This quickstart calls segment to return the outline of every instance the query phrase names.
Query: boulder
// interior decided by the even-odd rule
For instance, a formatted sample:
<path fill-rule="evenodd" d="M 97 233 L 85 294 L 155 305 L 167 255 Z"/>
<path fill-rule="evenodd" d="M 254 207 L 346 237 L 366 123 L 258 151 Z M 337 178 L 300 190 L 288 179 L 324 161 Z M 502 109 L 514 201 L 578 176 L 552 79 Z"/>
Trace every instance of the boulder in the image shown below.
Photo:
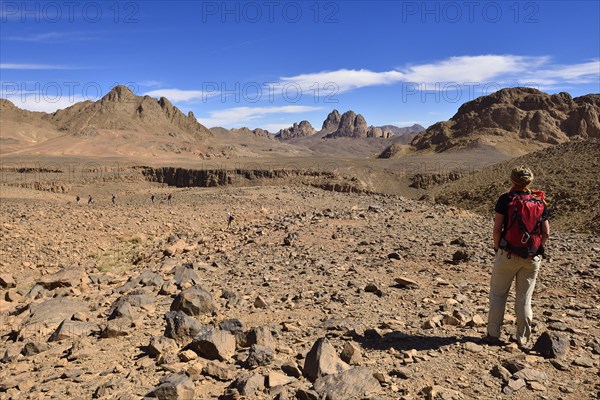
<path fill-rule="evenodd" d="M 425 396 L 423 397 L 428 400 L 463 400 L 464 396 L 460 392 L 437 385 L 429 386 L 423 388 L 419 393 Z"/>
<path fill-rule="evenodd" d="M 197 270 L 194 269 L 192 264 L 187 264 L 176 267 L 173 279 L 174 283 L 181 289 L 187 288 L 188 287 L 200 285 L 202 281 L 201 277 Z"/>
<path fill-rule="evenodd" d="M 304 376 L 311 381 L 314 381 L 319 378 L 326 375 L 341 372 L 350 368 L 350 366 L 341 360 L 338 356 L 334 348 L 326 338 L 321 338 L 316 341 L 307 355 L 305 361 L 303 371 Z"/>
<path fill-rule="evenodd" d="M 547 331 L 542 333 L 534 345 L 532 349 L 541 355 L 546 358 L 562 358 L 567 354 L 569 346 L 567 338 L 563 335 L 557 332 L 549 332 Z"/>
<path fill-rule="evenodd" d="M 191 400 L 195 399 L 195 385 L 192 379 L 184 374 L 173 374 L 162 378 L 160 381 L 160 385 L 154 388 L 146 397 L 152 397 L 161 400 Z"/>
<path fill-rule="evenodd" d="M 241 376 L 236 379 L 232 385 L 234 387 L 238 390 L 241 395 L 248 396 L 253 399 L 256 392 L 261 391 L 265 388 L 265 377 L 261 374 L 256 373 L 249 375 Z"/>
<path fill-rule="evenodd" d="M 14 277 L 11 275 L 6 273 L 2 273 L 1 275 L 0 273 L 0 288 L 7 289 L 13 288 L 16 287 L 16 283 Z"/>
<path fill-rule="evenodd" d="M 362 360 L 362 356 L 360 347 L 356 343 L 350 342 L 345 342 L 340 358 L 345 362 L 351 365 L 356 365 L 360 364 Z"/>
<path fill-rule="evenodd" d="M 279 386 L 283 386 L 291 383 L 297 380 L 296 379 L 280 372 L 274 371 L 269 371 L 267 375 L 266 386 L 272 388 Z"/>
<path fill-rule="evenodd" d="M 193 350 L 202 357 L 212 360 L 228 361 L 235 353 L 236 347 L 235 337 L 228 332 L 216 329 L 211 326 L 204 325 L 188 346 L 189 348 Z"/>
<path fill-rule="evenodd" d="M 329 400 L 338 400 L 357 399 L 366 397 L 376 393 L 381 389 L 380 383 L 374 378 L 372 373 L 368 368 L 360 367 L 356 367 L 345 371 L 321 377 L 314 382 L 314 388 L 319 395 Z"/>
<path fill-rule="evenodd" d="M 69 320 L 63 320 L 61 323 L 53 333 L 48 340 L 50 342 L 55 341 L 59 341 L 67 339 L 72 339 L 84 336 L 89 336 L 93 332 L 99 331 L 99 326 L 95 324 L 86 322 Z"/>
<path fill-rule="evenodd" d="M 172 311 L 181 311 L 190 316 L 196 316 L 206 314 L 211 314 L 216 311 L 216 306 L 210 293 L 199 287 L 196 286 L 185 289 L 178 294 L 172 303 L 170 309 Z"/>
<path fill-rule="evenodd" d="M 229 381 L 234 379 L 235 375 L 235 371 L 228 365 L 219 361 L 213 360 L 214 361 L 209 361 L 203 369 L 204 374 L 212 377 L 221 381 Z"/>
<path fill-rule="evenodd" d="M 196 335 L 202 330 L 203 326 L 197 320 L 181 311 L 172 311 L 167 313 L 166 313 L 164 317 L 166 321 L 166 327 L 164 336 L 174 339 L 181 345 L 186 345 L 191 342 Z"/>
<path fill-rule="evenodd" d="M 52 290 L 63 287 L 85 287 L 89 282 L 89 278 L 83 269 L 73 268 L 75 269 L 69 269 L 65 268 L 53 274 L 46 275 L 40 278 L 36 283 L 48 290 Z"/>
<path fill-rule="evenodd" d="M 177 351 L 178 347 L 177 343 L 174 339 L 163 336 L 151 336 L 149 344 L 146 348 L 146 352 L 152 357 L 158 357 L 165 354 L 170 353 L 174 353 Z"/>
<path fill-rule="evenodd" d="M 256 367 L 269 365 L 274 359 L 274 352 L 271 348 L 254 344 L 253 344 L 250 349 L 248 358 L 246 359 L 245 364 L 249 369 L 256 368 Z"/>
<path fill-rule="evenodd" d="M 411 279 L 404 277 L 399 277 L 394 279 L 397 284 L 397 287 L 414 289 L 419 288 L 419 284 L 415 281 Z"/>
<path fill-rule="evenodd" d="M 42 334 L 44 335 L 54 331 L 65 320 L 71 320 L 74 314 L 88 311 L 86 304 L 83 302 L 65 297 L 56 297 L 51 299 L 46 300 L 41 303 L 30 306 L 29 314 L 25 319 L 18 335 L 22 338 L 26 338 Z"/>

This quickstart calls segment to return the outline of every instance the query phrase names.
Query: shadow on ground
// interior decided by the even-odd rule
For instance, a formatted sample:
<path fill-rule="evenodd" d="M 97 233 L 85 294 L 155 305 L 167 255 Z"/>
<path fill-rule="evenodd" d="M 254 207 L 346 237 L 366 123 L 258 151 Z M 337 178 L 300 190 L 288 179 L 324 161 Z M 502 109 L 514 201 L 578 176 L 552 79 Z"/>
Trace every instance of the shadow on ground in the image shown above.
<path fill-rule="evenodd" d="M 411 335 L 398 331 L 388 333 L 383 336 L 373 330 L 366 330 L 363 336 L 355 335 L 353 339 L 366 349 L 379 350 L 386 350 L 392 348 L 399 351 L 404 351 L 413 349 L 420 351 L 436 350 L 442 347 L 452 345 L 457 343 L 474 342 L 481 338 L 468 336 L 459 337 L 453 336 L 443 337 L 439 336 Z"/>

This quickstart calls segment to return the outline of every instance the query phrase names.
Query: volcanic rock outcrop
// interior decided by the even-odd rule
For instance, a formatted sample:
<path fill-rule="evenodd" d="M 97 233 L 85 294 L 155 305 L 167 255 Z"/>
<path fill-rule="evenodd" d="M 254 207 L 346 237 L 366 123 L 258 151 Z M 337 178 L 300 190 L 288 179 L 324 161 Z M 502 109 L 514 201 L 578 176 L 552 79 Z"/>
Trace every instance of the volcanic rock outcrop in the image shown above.
<path fill-rule="evenodd" d="M 351 110 L 344 113 L 341 117 L 339 125 L 337 130 L 327 135 L 327 136 L 332 138 L 339 137 L 366 138 L 368 130 L 366 121 L 361 114 L 357 115 Z"/>
<path fill-rule="evenodd" d="M 312 135 L 316 133 L 316 131 L 310 123 L 310 122 L 304 120 L 299 123 L 294 123 L 292 127 L 280 130 L 278 134 L 274 138 L 281 140 L 289 140 L 295 138 L 308 136 Z"/>
<path fill-rule="evenodd" d="M 116 130 L 147 131 L 172 135 L 187 134 L 200 138 L 213 136 L 211 132 L 197 121 L 193 113 L 184 114 L 167 99 L 163 97 L 157 100 L 149 96 L 136 96 L 128 87 L 119 85 L 115 87 L 98 102 L 85 101 L 42 117 L 54 125 L 60 130 L 75 134 L 89 134 L 101 129 Z"/>
<path fill-rule="evenodd" d="M 483 96 L 462 105 L 454 116 L 449 120 L 436 123 L 430 127 L 423 133 L 416 136 L 411 143 L 418 150 L 433 148 L 437 152 L 479 140 L 483 137 L 499 137 L 530 140 L 548 144 L 558 144 L 574 139 L 586 139 L 600 136 L 600 94 L 590 94 L 573 98 L 566 92 L 550 95 L 536 89 L 519 87 L 503 89 L 487 96 Z"/>
<path fill-rule="evenodd" d="M 329 113 L 327 117 L 323 123 L 321 131 L 323 133 L 329 133 L 333 132 L 337 130 L 340 124 L 341 119 L 341 115 L 337 109 L 335 109 L 330 113 Z"/>

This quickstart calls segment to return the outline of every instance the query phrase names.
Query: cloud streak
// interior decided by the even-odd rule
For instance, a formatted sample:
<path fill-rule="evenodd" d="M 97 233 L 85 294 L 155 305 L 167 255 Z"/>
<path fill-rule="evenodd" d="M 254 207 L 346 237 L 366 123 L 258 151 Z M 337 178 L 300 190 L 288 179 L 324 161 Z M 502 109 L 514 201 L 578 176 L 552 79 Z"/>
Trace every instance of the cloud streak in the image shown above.
<path fill-rule="evenodd" d="M 9 41 L 32 42 L 42 42 L 40 43 L 59 42 L 84 41 L 97 39 L 96 37 L 90 36 L 88 32 L 47 32 L 45 33 L 35 34 L 24 36 L 8 36 L 3 39 Z"/>
<path fill-rule="evenodd" d="M 0 63 L 0 70 L 68 70 L 79 69 L 73 66 L 63 65 L 41 64 L 36 64 L 6 63 Z"/>
<path fill-rule="evenodd" d="M 302 106 L 295 106 L 252 107 L 238 107 L 210 112 L 208 118 L 197 118 L 200 123 L 208 127 L 222 126 L 226 127 L 241 126 L 249 126 L 251 122 L 269 115 L 278 114 L 294 114 L 320 110 L 322 107 Z"/>
<path fill-rule="evenodd" d="M 336 85 L 339 93 L 361 88 L 407 83 L 416 83 L 433 91 L 447 83 L 470 84 L 492 84 L 504 85 L 522 83 L 532 84 L 559 83 L 590 83 L 600 81 L 600 61 L 596 60 L 579 64 L 563 65 L 552 64 L 549 56 L 536 57 L 508 55 L 480 55 L 478 56 L 458 56 L 430 63 L 408 66 L 394 70 L 377 72 L 364 69 L 356 70 L 344 69 L 302 74 L 281 78 L 281 83 L 292 83 L 298 85 L 308 92 L 317 85 Z"/>

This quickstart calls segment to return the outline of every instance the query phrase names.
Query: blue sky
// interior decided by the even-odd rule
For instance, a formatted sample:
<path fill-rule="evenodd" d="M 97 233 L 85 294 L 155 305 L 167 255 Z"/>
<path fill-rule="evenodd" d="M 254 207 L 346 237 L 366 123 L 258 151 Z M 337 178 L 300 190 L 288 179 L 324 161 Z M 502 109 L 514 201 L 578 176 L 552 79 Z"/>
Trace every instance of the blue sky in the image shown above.
<path fill-rule="evenodd" d="M 600 7 L 598 1 L 443 1 L 435 2 L 413 1 L 247 1 L 243 2 L 201 1 L 43 1 L 29 2 L 1 0 L 0 5 L 0 95 L 23 108 L 50 112 L 85 99 L 97 100 L 116 84 L 129 85 L 138 95 L 165 96 L 186 113 L 191 110 L 205 126 L 266 128 L 273 132 L 305 118 L 318 128 L 333 107 L 343 112 L 349 109 L 362 114 L 371 125 L 393 124 L 403 126 L 418 123 L 426 126 L 451 117 L 462 103 L 504 87 L 526 85 L 551 93 L 566 91 L 574 96 L 600 92 Z"/>

